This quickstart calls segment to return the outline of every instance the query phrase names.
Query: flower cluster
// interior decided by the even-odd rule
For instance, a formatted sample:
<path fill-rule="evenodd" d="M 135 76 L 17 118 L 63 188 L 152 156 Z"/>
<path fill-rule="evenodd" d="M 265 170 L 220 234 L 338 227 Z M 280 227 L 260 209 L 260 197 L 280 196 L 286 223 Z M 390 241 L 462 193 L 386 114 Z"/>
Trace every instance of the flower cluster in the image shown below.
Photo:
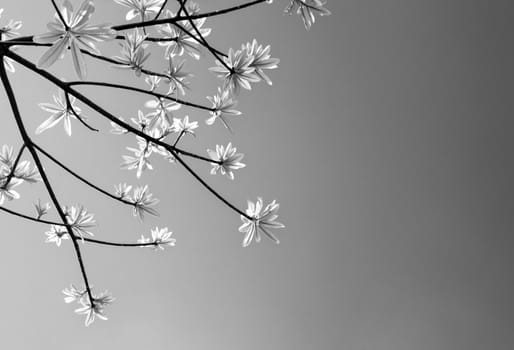
<path fill-rule="evenodd" d="M 86 288 L 82 289 L 78 289 L 72 284 L 70 288 L 66 288 L 62 291 L 65 296 L 63 300 L 67 303 L 77 302 L 80 306 L 74 311 L 78 314 L 86 315 L 85 325 L 88 326 L 94 322 L 96 318 L 107 320 L 107 318 L 104 313 L 105 307 L 113 302 L 115 299 L 106 291 L 98 295 L 92 295 L 92 300 L 91 300 Z"/>
<path fill-rule="evenodd" d="M 16 21 L 11 19 L 8 23 L 2 27 L 0 27 L 0 40 L 4 39 L 4 37 L 8 38 L 13 37 L 19 35 L 18 31 L 22 26 L 22 22 L 20 21 Z M 13 60 L 7 57 L 4 57 L 4 65 L 7 70 L 13 73 L 15 72 L 15 69 L 13 64 Z M 3 8 L 1 9 L 0 10 L 0 18 L 3 12 Z"/>
<path fill-rule="evenodd" d="M 315 21 L 315 14 L 322 16 L 327 16 L 331 14 L 329 10 L 324 7 L 326 0 L 291 0 L 290 4 L 286 8 L 284 11 L 288 14 L 292 14 L 295 13 L 301 17 L 303 22 L 306 29 L 309 30 L 312 25 Z"/>
<path fill-rule="evenodd" d="M 145 170 L 153 169 L 151 155 L 162 156 L 166 161 L 179 163 L 208 190 L 241 216 L 242 224 L 238 229 L 244 236 L 242 245 L 246 247 L 253 242 L 260 242 L 262 234 L 276 243 L 280 243 L 272 230 L 285 227 L 277 221 L 279 205 L 275 200 L 265 206 L 261 197 L 255 202 L 248 201 L 246 213 L 230 203 L 189 165 L 185 158 L 201 161 L 211 165 L 210 173 L 215 176 L 218 172 L 233 180 L 235 171 L 244 168 L 243 155 L 229 142 L 226 146 L 217 144 L 214 150 L 207 149 L 208 157 L 194 153 L 178 145 L 185 135 L 197 136 L 198 122 L 189 119 L 191 114 L 178 115 L 183 107 L 208 113 L 206 125 L 221 124 L 232 133 L 229 122 L 233 117 L 241 115 L 234 98 L 242 89 L 250 91 L 255 83 L 262 82 L 273 85 L 268 72 L 277 68 L 280 60 L 271 56 L 271 46 L 260 44 L 256 38 L 224 53 L 210 45 L 206 39 L 212 32 L 206 25 L 207 17 L 230 12 L 263 2 L 256 1 L 218 11 L 200 13 L 199 5 L 191 1 L 177 1 L 179 7 L 174 11 L 164 7 L 172 7 L 171 2 L 163 0 L 113 0 L 128 9 L 124 19 L 139 21 L 125 25 L 89 24 L 95 7 L 92 0 L 83 0 L 76 11 L 69 0 L 64 0 L 61 7 L 52 1 L 56 13 L 46 33 L 21 38 L 19 42 L 2 43 L 2 47 L 12 51 L 23 44 L 48 47 L 36 64 L 39 68 L 25 64 L 27 68 L 47 78 L 61 88 L 53 97 L 53 103 L 40 103 L 39 107 L 50 114 L 34 131 L 39 134 L 62 122 L 67 135 L 72 136 L 72 120 L 76 119 L 89 128 L 73 94 L 80 97 L 82 103 L 111 120 L 113 135 L 135 134 L 137 146 L 126 148 L 130 154 L 122 156 L 122 168 L 135 171 L 136 177 L 140 178 Z M 94 216 L 80 205 L 60 207 L 50 184 L 44 176 L 47 189 L 62 218 L 61 223 L 40 219 L 50 211 L 50 203 L 34 202 L 35 220 L 50 224 L 45 241 L 60 246 L 63 240 L 72 239 L 76 250 L 80 253 L 76 240 L 113 246 L 139 246 L 162 250 L 167 246 L 175 246 L 176 241 L 167 227 L 151 229 L 150 236 L 141 235 L 136 244 L 111 242 L 87 238 L 95 224 Z M 79 79 L 85 79 L 87 72 L 84 54 L 100 61 L 112 63 L 115 67 L 132 71 L 146 82 L 146 89 L 127 85 L 93 81 L 68 83 L 40 69 L 47 69 L 64 56 L 69 50 L 75 71 Z M 0 204 L 20 197 L 17 187 L 24 182 L 34 183 L 41 180 L 38 169 L 44 171 L 36 157 L 37 167 L 20 158 L 26 147 L 34 155 L 36 144 L 24 137 L 25 143 L 16 156 L 12 148 L 4 145 L 0 150 Z M 126 90 L 152 96 L 126 124 L 122 117 L 114 117 L 94 102 L 77 94 L 75 87 L 82 84 Z M 215 67 L 208 68 L 222 81 L 215 94 L 207 97 L 210 107 L 186 99 L 193 75 L 185 70 L 186 58 L 200 59 L 203 48 L 215 57 Z M 113 195 L 75 174 L 58 161 L 53 159 L 60 166 L 103 194 L 132 207 L 134 216 L 142 220 L 147 214 L 157 216 L 156 205 L 159 201 L 149 190 L 147 185 L 134 187 L 125 183 L 117 184 Z M 94 296 L 83 268 L 81 255 L 77 254 L 84 276 L 85 288 L 79 289 L 73 285 L 63 290 L 65 303 L 77 302 L 79 306 L 74 312 L 86 316 L 85 325 L 90 325 L 96 318 L 105 319 L 104 308 L 115 300 L 106 292 Z M 326 0 L 291 0 L 284 12 L 299 15 L 308 30 L 318 17 L 331 14 L 325 7 Z M 156 72 L 148 67 L 152 43 L 161 46 L 167 66 Z M 17 36 L 22 25 L 20 21 L 11 20 L 0 28 L 0 41 Z M 101 54 L 96 45 L 112 39 L 119 40 L 120 52 L 110 57 Z M 13 60 L 5 56 L 2 63 L 9 71 L 14 72 Z"/>
<path fill-rule="evenodd" d="M 242 215 L 240 219 L 244 222 L 239 228 L 240 232 L 245 234 L 243 242 L 243 247 L 247 247 L 252 241 L 259 242 L 261 241 L 261 237 L 260 232 L 264 233 L 271 240 L 278 244 L 280 242 L 277 238 L 271 231 L 271 229 L 281 228 L 286 227 L 281 223 L 275 221 L 278 217 L 277 212 L 279 208 L 279 204 L 274 200 L 264 208 L 262 198 L 258 198 L 256 203 L 248 201 L 248 207 L 246 211 L 247 217 Z"/>
<path fill-rule="evenodd" d="M 227 175 L 232 181 L 234 178 L 233 170 L 237 170 L 245 167 L 246 165 L 243 163 L 241 161 L 245 154 L 240 153 L 236 153 L 237 149 L 230 143 L 225 147 L 221 145 L 216 145 L 216 151 L 208 150 L 209 156 L 216 162 L 211 163 L 212 165 L 211 174 L 214 175 L 219 171 L 220 171 L 222 175 Z"/>
<path fill-rule="evenodd" d="M 47 119 L 36 129 L 35 133 L 38 134 L 58 124 L 62 119 L 65 131 L 68 136 L 72 136 L 71 121 L 73 119 L 77 119 L 77 115 L 85 121 L 86 117 L 81 115 L 81 109 L 75 105 L 76 100 L 74 96 L 65 96 L 61 89 L 57 95 L 53 95 L 54 104 L 50 103 L 40 103 L 39 107 L 45 111 L 51 113 L 51 116 Z"/>
<path fill-rule="evenodd" d="M 139 16 L 143 21 L 148 19 L 151 15 L 158 12 L 161 8 L 165 0 L 113 0 L 119 4 L 130 8 L 126 15 L 126 20 L 129 21 Z"/>
<path fill-rule="evenodd" d="M 158 32 L 162 35 L 163 41 L 159 42 L 159 45 L 165 47 L 165 58 L 168 59 L 176 55 L 181 56 L 185 53 L 196 59 L 200 59 L 200 55 L 199 42 L 201 40 L 194 35 L 195 27 L 204 39 L 206 37 L 211 33 L 211 28 L 202 28 L 207 18 L 203 17 L 189 21 L 190 20 L 185 20 L 179 21 L 175 24 L 165 24 L 158 27 Z M 193 15 L 199 12 L 199 8 L 197 4 L 193 2 L 189 2 L 186 6 L 189 15 Z M 179 14 L 166 9 L 164 16 L 166 18 L 172 18 Z"/>
<path fill-rule="evenodd" d="M 145 51 L 148 45 L 144 43 L 147 36 L 140 33 L 136 28 L 132 33 L 128 33 L 125 37 L 125 40 L 121 44 L 121 56 L 114 56 L 113 59 L 117 60 L 119 64 L 114 67 L 134 70 L 135 74 L 139 77 L 141 75 L 144 63 L 150 57 L 150 53 Z"/>
<path fill-rule="evenodd" d="M 143 220 L 145 214 L 149 214 L 154 216 L 158 216 L 158 212 L 153 208 L 159 201 L 158 199 L 153 197 L 153 194 L 148 191 L 148 185 L 137 187 L 136 186 L 132 192 L 132 186 L 124 183 L 115 186 L 115 193 L 118 198 L 125 202 L 130 203 L 133 207 L 133 215 L 138 217 Z"/>
<path fill-rule="evenodd" d="M 14 189 L 24 182 L 30 183 L 34 183 L 41 180 L 40 175 L 36 167 L 26 160 L 20 161 L 14 154 L 13 148 L 4 144 L 0 150 L 0 206 L 7 200 L 10 201 L 14 199 L 20 199 L 20 194 Z"/>
<path fill-rule="evenodd" d="M 75 12 L 70 1 L 65 0 L 59 14 L 57 12 L 54 17 L 54 21 L 48 24 L 49 32 L 35 36 L 34 40 L 39 43 L 48 44 L 53 44 L 41 57 L 38 62 L 39 68 L 47 68 L 51 66 L 59 59 L 63 58 L 68 48 L 70 48 L 75 70 L 80 79 L 85 79 L 87 72 L 82 50 L 100 55 L 99 51 L 96 47 L 94 42 L 99 42 L 113 39 L 117 33 L 106 24 L 96 25 L 89 25 L 88 23 L 95 8 L 93 2 L 89 0 L 83 1 L 80 7 Z"/>
<path fill-rule="evenodd" d="M 229 49 L 228 56 L 224 58 L 224 64 L 216 60 L 216 67 L 211 67 L 210 70 L 217 73 L 218 77 L 224 79 L 224 88 L 238 94 L 241 88 L 251 91 L 251 83 L 256 83 L 264 80 L 271 86 L 271 81 L 263 71 L 267 69 L 275 69 L 278 67 L 279 59 L 270 57 L 270 46 L 262 47 L 255 39 L 250 43 L 243 44 L 240 50 Z"/>
<path fill-rule="evenodd" d="M 168 231 L 167 227 L 160 229 L 157 227 L 151 230 L 151 238 L 148 238 L 142 235 L 140 239 L 139 238 L 137 242 L 143 246 L 141 247 L 150 247 L 156 250 L 164 250 L 165 245 L 171 246 L 175 246 L 176 240 L 177 239 L 171 238 L 172 232 Z"/>

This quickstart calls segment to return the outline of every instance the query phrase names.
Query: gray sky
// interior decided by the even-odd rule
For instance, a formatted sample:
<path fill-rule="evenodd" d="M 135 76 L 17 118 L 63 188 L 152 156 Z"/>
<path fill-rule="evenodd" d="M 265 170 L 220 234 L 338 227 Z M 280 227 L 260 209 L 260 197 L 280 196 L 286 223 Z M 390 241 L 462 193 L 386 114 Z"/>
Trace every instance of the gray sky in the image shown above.
<path fill-rule="evenodd" d="M 134 145 L 133 138 L 110 135 L 108 124 L 86 108 L 90 121 L 105 132 L 93 135 L 75 122 L 72 139 L 66 136 L 61 124 L 34 138 L 66 163 L 106 189 L 119 182 L 148 183 L 159 199 L 161 216 L 138 223 L 129 210 L 93 192 L 47 163 L 48 171 L 64 204 L 83 203 L 98 221 L 95 237 L 132 242 L 155 226 L 168 226 L 177 240 L 177 246 L 159 253 L 144 249 L 117 249 L 87 245 L 82 248 L 89 276 L 97 291 L 109 290 L 118 299 L 107 311 L 109 322 L 98 321 L 88 328 L 63 299 L 60 291 L 71 283 L 81 283 L 79 268 L 69 241 L 59 248 L 43 242 L 47 228 L 1 214 L 4 242 L 0 247 L 3 307 L 1 348 L 10 349 L 139 349 L 144 346 L 160 349 L 363 349 L 400 350 L 511 349 L 514 345 L 513 262 L 513 125 L 513 9 L 510 1 L 331 0 L 327 5 L 334 15 L 319 19 L 308 33 L 298 18 L 282 15 L 287 0 L 207 21 L 213 32 L 209 40 L 224 50 L 255 38 L 272 46 L 272 55 L 281 59 L 280 68 L 269 73 L 274 86 L 259 85 L 238 97 L 243 116 L 233 122 L 234 136 L 218 126 L 206 127 L 207 114 L 185 109 L 176 114 L 201 122 L 197 138 L 184 141 L 184 147 L 202 153 L 218 144 L 232 141 L 245 156 L 246 168 L 237 172 L 235 181 L 209 175 L 209 166 L 189 161 L 196 169 L 240 208 L 258 196 L 281 202 L 280 219 L 287 227 L 278 232 L 282 244 L 276 246 L 269 240 L 241 249 L 240 218 L 204 190 L 182 168 L 160 162 L 138 182 L 133 172 L 118 170 L 125 147 Z M 47 116 L 36 104 L 49 101 L 56 89 L 20 68 L 12 78 L 28 128 L 33 131 Z M 53 12 L 48 1 L 3 1 L 2 25 L 12 18 L 24 21 L 23 34 L 42 33 Z M 195 73 L 190 98 L 203 103 L 221 82 L 205 69 L 215 62 L 205 51 L 200 64 L 188 60 L 185 67 Z M 130 118 L 147 99 L 105 90 L 84 90 L 112 111 Z M 109 0 L 98 0 L 93 22 L 121 23 L 126 11 Z M 0 98 L 4 126 L 0 130 L 3 144 L 20 145 L 4 94 Z M 106 76 L 105 66 L 88 62 L 91 78 L 138 83 L 115 70 Z M 23 199 L 10 206 L 30 213 L 32 198 L 44 192 L 39 187 L 19 187 Z M 50 71 L 75 80 L 68 56 Z M 239 1 L 198 1 L 204 10 L 233 5 Z M 41 49 L 27 48 L 17 52 L 34 61 L 43 53 Z M 110 56 L 117 48 L 112 44 L 102 46 Z M 152 64 L 159 67 L 159 49 Z"/>

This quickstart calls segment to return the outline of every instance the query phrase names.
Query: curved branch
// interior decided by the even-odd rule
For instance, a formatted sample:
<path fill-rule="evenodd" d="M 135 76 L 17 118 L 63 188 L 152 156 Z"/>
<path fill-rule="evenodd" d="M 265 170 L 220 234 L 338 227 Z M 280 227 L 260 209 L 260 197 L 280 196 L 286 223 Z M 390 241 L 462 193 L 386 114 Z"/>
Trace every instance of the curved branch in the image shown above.
<path fill-rule="evenodd" d="M 115 200 L 125 204 L 133 206 L 134 203 L 124 200 L 121 198 L 116 196 L 94 184 L 72 170 L 50 154 L 49 152 L 45 151 L 42 147 L 37 144 L 33 143 L 34 148 L 35 148 L 56 164 L 61 168 L 85 184 L 99 192 Z"/>
<path fill-rule="evenodd" d="M 63 225 L 64 224 L 55 222 L 42 219 L 38 219 L 22 213 L 17 212 L 13 210 L 0 206 L 0 211 L 3 211 L 12 215 L 15 216 L 31 221 L 39 223 L 52 225 L 63 226 Z"/>

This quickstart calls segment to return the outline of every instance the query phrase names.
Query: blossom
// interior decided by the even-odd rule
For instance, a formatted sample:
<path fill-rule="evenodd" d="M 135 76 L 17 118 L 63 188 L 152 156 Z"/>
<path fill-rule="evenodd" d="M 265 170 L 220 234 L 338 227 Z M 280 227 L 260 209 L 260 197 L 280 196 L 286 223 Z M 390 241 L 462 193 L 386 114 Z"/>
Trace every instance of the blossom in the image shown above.
<path fill-rule="evenodd" d="M 88 230 L 95 226 L 94 214 L 88 213 L 83 207 L 73 206 L 70 207 L 64 207 L 63 210 L 66 216 L 68 225 L 70 225 L 73 231 L 73 233 L 83 239 L 86 234 L 93 236 L 93 234 Z"/>
<path fill-rule="evenodd" d="M 190 34 L 194 29 L 189 20 L 184 20 L 177 23 L 184 29 L 182 29 L 175 25 L 169 24 L 165 24 L 157 28 L 158 32 L 162 35 L 164 39 L 170 39 L 166 41 L 159 42 L 159 45 L 166 47 L 165 56 L 167 59 L 171 55 L 176 55 L 181 56 L 186 53 L 198 60 L 200 57 L 200 51 L 198 47 L 198 43 L 196 37 L 191 36 Z M 207 37 L 211 32 L 211 28 L 202 28 L 206 20 L 206 17 L 193 20 L 195 26 L 203 38 Z M 165 16 L 168 18 L 172 18 L 176 15 L 171 11 L 166 9 Z M 193 12 L 199 8 L 194 3 L 195 8 Z"/>
<path fill-rule="evenodd" d="M 123 161 L 121 167 L 128 170 L 136 169 L 136 173 L 137 179 L 141 177 L 143 171 L 147 169 L 152 170 L 153 167 L 148 159 L 151 153 L 151 149 L 147 147 L 136 149 L 131 147 L 127 147 L 127 151 L 128 150 L 134 153 L 134 156 L 128 155 L 122 155 Z"/>
<path fill-rule="evenodd" d="M 329 10 L 323 7 L 327 0 L 291 0 L 290 4 L 285 8 L 284 13 L 291 14 L 295 12 L 302 18 L 305 27 L 308 31 L 312 25 L 315 21 L 315 14 L 319 14 L 321 16 L 327 16 L 331 14 Z"/>
<path fill-rule="evenodd" d="M 136 28 L 132 33 L 128 33 L 125 38 L 125 41 L 121 43 L 122 50 L 121 51 L 121 56 L 112 57 L 117 60 L 119 64 L 115 67 L 122 68 L 126 68 L 131 69 L 135 71 L 136 76 L 140 76 L 142 72 L 144 63 L 150 55 L 150 53 L 146 53 L 145 50 L 147 46 L 144 42 L 147 36 L 140 34 Z"/>
<path fill-rule="evenodd" d="M 34 205 L 36 212 L 36 218 L 39 219 L 44 215 L 47 214 L 50 209 L 50 205 L 49 203 L 45 203 L 44 206 L 41 202 L 39 198 L 38 200 Z"/>
<path fill-rule="evenodd" d="M 153 91 L 159 86 L 161 79 L 161 77 L 154 75 L 149 75 L 145 78 L 145 82 L 150 86 L 150 90 Z"/>
<path fill-rule="evenodd" d="M 211 163 L 213 167 L 210 173 L 214 176 L 218 170 L 224 175 L 226 174 L 229 178 L 233 180 L 234 178 L 233 170 L 244 168 L 246 165 L 240 162 L 245 154 L 235 152 L 238 150 L 229 143 L 226 147 L 220 145 L 216 145 L 216 151 L 208 150 L 207 151 L 212 159 L 217 162 Z"/>
<path fill-rule="evenodd" d="M 145 245 L 148 247 L 153 247 L 156 251 L 157 249 L 164 250 L 164 245 L 175 246 L 176 239 L 171 238 L 172 232 L 169 232 L 167 227 L 160 229 L 157 227 L 151 230 L 151 238 L 147 238 L 141 234 L 141 238 L 137 242 L 141 244 L 153 243 L 153 245 Z M 146 246 L 141 246 L 144 247 Z"/>
<path fill-rule="evenodd" d="M 4 27 L 0 27 L 0 37 L 4 36 L 8 38 L 13 37 L 20 34 L 17 32 L 22 26 L 22 22 L 20 21 L 15 21 L 11 19 L 8 23 L 9 24 L 2 26 Z M 0 9 L 0 17 L 1 15 L 4 9 Z"/>
<path fill-rule="evenodd" d="M 129 198 L 129 194 L 132 188 L 132 186 L 128 185 L 125 183 L 120 183 L 119 185 L 115 185 L 115 192 L 116 196 L 123 200 L 125 200 Z"/>
<path fill-rule="evenodd" d="M 126 16 L 126 20 L 129 21 L 133 19 L 139 15 L 143 21 L 149 18 L 150 13 L 158 13 L 165 0 L 113 0 L 119 4 L 130 8 L 129 12 L 127 12 Z"/>
<path fill-rule="evenodd" d="M 231 47 L 228 52 L 228 56 L 223 58 L 224 64 L 217 60 L 216 63 L 217 66 L 208 69 L 218 74 L 218 77 L 225 79 L 225 87 L 236 93 L 239 93 L 241 87 L 247 90 L 251 90 L 251 86 L 250 83 L 254 83 L 260 81 L 260 77 L 256 74 L 255 69 L 256 68 L 251 65 L 254 57 L 247 54 L 246 50 L 233 50 Z"/>
<path fill-rule="evenodd" d="M 173 60 L 173 55 L 168 57 L 168 70 L 166 74 L 168 82 L 170 85 L 170 89 L 168 94 L 170 94 L 174 91 L 180 91 L 181 95 L 185 95 L 185 88 L 187 88 L 187 83 L 183 81 L 191 75 L 191 74 L 183 71 L 183 68 L 185 61 L 183 61 L 176 65 Z"/>
<path fill-rule="evenodd" d="M 65 303 L 69 303 L 80 300 L 81 299 L 85 296 L 87 295 L 87 291 L 85 288 L 81 290 L 78 289 L 72 284 L 71 283 L 70 288 L 66 288 L 61 292 L 65 295 L 64 299 Z"/>
<path fill-rule="evenodd" d="M 49 231 L 45 232 L 47 236 L 45 243 L 55 243 L 58 247 L 60 246 L 63 239 L 69 239 L 69 236 L 67 230 L 65 226 L 52 225 Z"/>
<path fill-rule="evenodd" d="M 242 46 L 242 49 L 245 50 L 248 56 L 252 57 L 252 61 L 250 67 L 254 68 L 257 75 L 269 85 L 272 85 L 272 83 L 268 76 L 264 73 L 264 69 L 276 69 L 280 60 L 276 58 L 271 58 L 270 53 L 270 45 L 264 47 L 260 44 L 257 43 L 256 38 L 252 42 Z"/>
<path fill-rule="evenodd" d="M 93 302 L 87 298 L 83 297 L 79 299 L 79 304 L 82 306 L 75 310 L 76 313 L 86 315 L 85 325 L 88 326 L 93 323 L 96 317 L 103 320 L 107 320 L 107 318 L 104 314 L 104 308 L 115 300 L 107 291 L 98 296 L 93 296 Z"/>
<path fill-rule="evenodd" d="M 71 127 L 71 120 L 76 118 L 75 113 L 80 116 L 81 111 L 79 107 L 73 106 L 76 100 L 74 96 L 69 96 L 69 105 L 68 103 L 63 95 L 62 91 L 59 91 L 58 95 L 54 95 L 53 97 L 55 104 L 47 103 L 40 103 L 39 106 L 42 109 L 53 114 L 47 119 L 36 129 L 35 133 L 39 134 L 48 129 L 54 126 L 62 120 L 64 121 L 64 128 L 68 136 L 71 136 L 72 132 Z M 82 115 L 81 118 L 85 118 Z"/>
<path fill-rule="evenodd" d="M 145 107 L 149 108 L 154 110 L 148 114 L 146 118 L 148 122 L 148 127 L 153 130 L 156 127 L 161 127 L 165 129 L 171 126 L 173 118 L 172 112 L 181 109 L 181 104 L 161 98 L 155 98 L 150 100 L 145 103 Z"/>
<path fill-rule="evenodd" d="M 24 181 L 26 181 L 30 183 L 35 183 L 41 180 L 41 178 L 38 170 L 36 166 L 31 166 L 31 163 L 28 161 L 22 161 L 17 164 L 16 168 L 13 173 L 13 177 L 15 177 Z"/>
<path fill-rule="evenodd" d="M 86 75 L 86 68 L 81 48 L 96 54 L 101 54 L 93 43 L 113 39 L 117 33 L 108 25 L 104 24 L 93 26 L 88 24 L 91 16 L 94 11 L 94 5 L 92 1 L 88 0 L 84 0 L 78 10 L 74 12 L 72 4 L 69 0 L 65 0 L 61 12 L 63 23 L 60 16 L 56 13 L 54 17 L 54 21 L 47 25 L 49 32 L 34 37 L 34 40 L 39 43 L 51 43 L 52 45 L 41 57 L 38 62 L 38 68 L 47 68 L 63 57 L 69 46 L 71 53 L 75 70 L 80 79 L 84 79 Z"/>
<path fill-rule="evenodd" d="M 230 128 L 225 118 L 227 115 L 236 116 L 241 115 L 241 112 L 234 109 L 237 106 L 237 102 L 232 99 L 230 95 L 230 90 L 226 89 L 222 89 L 218 87 L 218 91 L 217 94 L 211 97 L 209 95 L 207 98 L 212 104 L 211 116 L 206 121 L 206 125 L 212 125 L 218 119 L 222 122 L 225 127 L 230 130 Z"/>
<path fill-rule="evenodd" d="M 12 177 L 10 179 L 7 174 L 4 178 L 3 174 L 0 178 L 0 205 L 2 205 L 7 198 L 8 201 L 21 198 L 18 192 L 13 189 L 20 185 L 24 180 Z"/>
<path fill-rule="evenodd" d="M 195 121 L 189 122 L 189 116 L 185 116 L 183 119 L 174 118 L 173 123 L 171 127 L 173 131 L 173 132 L 186 134 L 188 133 L 194 136 L 194 129 L 198 128 L 198 122 Z"/>
<path fill-rule="evenodd" d="M 158 216 L 158 212 L 154 209 L 150 207 L 155 205 L 160 201 L 156 198 L 153 198 L 153 194 L 148 192 L 148 185 L 143 186 L 135 188 L 131 200 L 133 204 L 133 212 L 134 216 L 138 216 L 142 221 L 144 218 L 144 214 L 146 213 L 154 216 Z"/>
<path fill-rule="evenodd" d="M 255 203 L 248 201 L 248 207 L 246 210 L 247 217 L 241 214 L 241 219 L 243 223 L 239 228 L 240 232 L 245 234 L 243 242 L 243 247 L 246 247 L 254 240 L 259 243 L 261 239 L 260 230 L 269 238 L 278 244 L 280 242 L 271 231 L 271 229 L 281 228 L 286 227 L 281 223 L 275 221 L 278 217 L 277 212 L 279 208 L 279 204 L 274 200 L 263 209 L 263 200 L 259 197 Z"/>

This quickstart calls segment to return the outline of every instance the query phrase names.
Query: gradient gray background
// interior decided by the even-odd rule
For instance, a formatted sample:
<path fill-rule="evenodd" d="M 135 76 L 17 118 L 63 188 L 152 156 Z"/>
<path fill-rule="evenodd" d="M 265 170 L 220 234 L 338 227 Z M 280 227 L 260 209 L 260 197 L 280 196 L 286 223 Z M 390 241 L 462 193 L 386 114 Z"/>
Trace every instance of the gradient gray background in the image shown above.
<path fill-rule="evenodd" d="M 298 19 L 281 15 L 286 0 L 265 6 L 208 22 L 215 30 L 210 40 L 224 49 L 254 38 L 272 45 L 272 55 L 281 59 L 280 69 L 272 72 L 273 88 L 260 84 L 251 94 L 243 93 L 239 99 L 244 116 L 233 123 L 236 133 L 232 136 L 219 127 L 207 128 L 203 123 L 206 115 L 189 110 L 192 119 L 202 121 L 198 138 L 183 144 L 197 152 L 231 140 L 246 156 L 247 168 L 238 172 L 235 182 L 208 175 L 208 166 L 192 164 L 240 207 L 258 195 L 281 202 L 281 219 L 288 227 L 278 233 L 283 243 L 277 247 L 268 240 L 246 249 L 240 248 L 239 218 L 200 187 L 181 168 L 156 162 L 157 170 L 142 177 L 161 200 L 161 217 L 138 224 L 129 211 L 90 191 L 49 164 L 48 170 L 64 203 L 82 202 L 98 218 L 97 238 L 132 241 L 156 225 L 171 227 L 177 239 L 177 246 L 159 254 L 149 250 L 84 246 L 87 269 L 96 290 L 110 289 L 118 301 L 106 311 L 111 320 L 83 327 L 83 318 L 73 314 L 73 306 L 64 304 L 60 290 L 73 282 L 80 283 L 80 274 L 69 241 L 60 248 L 43 243 L 45 228 L 1 214 L 4 242 L 0 247 L 0 274 L 2 278 L 1 349 L 312 349 L 428 349 L 510 349 L 514 348 L 513 206 L 513 51 L 514 7 L 510 1 L 331 0 L 327 6 L 334 16 L 319 19 L 308 33 Z M 108 189 L 120 181 L 137 182 L 133 173 L 117 170 L 125 146 L 134 144 L 132 138 L 92 135 L 73 123 L 74 138 L 67 138 L 60 124 L 36 139 L 86 176 Z M 35 103 L 50 100 L 54 88 L 19 68 L 12 82 L 24 101 L 22 111 L 32 131 L 46 118 Z M 23 33 L 42 32 L 52 12 L 46 1 L 2 1 L 2 23 L 11 18 L 24 20 Z M 146 99 L 93 91 L 98 100 L 120 114 L 132 113 Z M 110 1 L 98 1 L 94 22 L 121 21 L 125 12 Z M 2 143 L 19 145 L 5 97 L 1 95 Z M 208 73 L 199 73 L 193 83 L 197 101 L 212 93 L 219 82 Z M 238 3 L 238 1 L 199 1 L 204 10 Z M 71 73 L 69 57 L 51 69 L 55 72 Z M 101 65 L 89 64 L 92 79 L 102 79 Z M 37 48 L 18 51 L 34 60 L 42 53 Z M 25 186 L 20 189 L 26 200 L 41 190 Z M 105 129 L 109 126 L 89 111 L 90 122 Z M 207 54 L 204 65 L 188 62 L 189 70 L 213 65 Z M 19 202 L 11 207 L 32 211 L 29 202 Z M 109 79 L 120 80 L 116 71 Z"/>

